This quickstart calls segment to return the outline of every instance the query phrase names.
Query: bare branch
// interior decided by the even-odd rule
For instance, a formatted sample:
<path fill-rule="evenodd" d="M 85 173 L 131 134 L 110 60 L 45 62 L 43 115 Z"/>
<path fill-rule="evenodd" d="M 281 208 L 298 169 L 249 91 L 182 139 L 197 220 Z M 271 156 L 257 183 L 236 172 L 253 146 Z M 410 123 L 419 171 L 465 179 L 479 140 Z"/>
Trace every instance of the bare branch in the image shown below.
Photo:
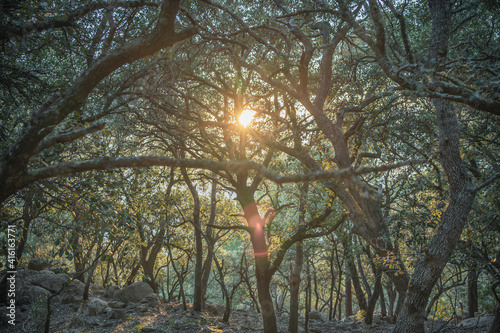
<path fill-rule="evenodd" d="M 475 190 L 476 192 L 488 186 L 492 183 L 497 179 L 500 178 L 500 172 L 494 175 L 487 180 L 482 183 L 474 188 L 474 192 Z"/>
<path fill-rule="evenodd" d="M 56 144 L 60 143 L 64 143 L 71 142 L 77 139 L 87 135 L 101 130 L 105 127 L 105 123 L 97 123 L 83 129 L 74 131 L 72 132 L 50 137 L 39 144 L 33 153 L 36 154 Z"/>

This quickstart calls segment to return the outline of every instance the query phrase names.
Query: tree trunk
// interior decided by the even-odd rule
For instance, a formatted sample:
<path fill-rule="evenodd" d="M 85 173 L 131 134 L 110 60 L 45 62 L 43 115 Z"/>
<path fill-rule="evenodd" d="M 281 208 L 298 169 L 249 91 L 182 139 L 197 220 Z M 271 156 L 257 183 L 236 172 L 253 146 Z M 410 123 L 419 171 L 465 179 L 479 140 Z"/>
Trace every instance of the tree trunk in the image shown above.
<path fill-rule="evenodd" d="M 468 318 L 473 318 L 478 310 L 478 274 L 476 266 L 470 265 L 467 277 L 468 303 Z"/>
<path fill-rule="evenodd" d="M 345 316 L 348 317 L 353 315 L 352 300 L 352 290 L 351 279 L 350 275 L 346 270 L 345 285 L 345 298 L 346 296 L 345 303 Z"/>
<path fill-rule="evenodd" d="M 376 280 L 375 285 L 373 289 L 373 293 L 369 299 L 369 300 L 366 311 L 365 320 L 364 318 L 365 323 L 371 325 L 373 320 L 373 313 L 375 309 L 376 304 L 380 294 L 379 293 L 380 290 L 382 273 L 380 272 L 376 272 Z"/>
<path fill-rule="evenodd" d="M 385 298 L 383 288 L 383 286 L 381 282 L 378 286 L 379 290 L 381 311 L 381 315 L 383 316 L 387 316 L 387 312 Z M 381 277 L 382 279 L 382 276 Z"/>
<path fill-rule="evenodd" d="M 205 302 L 205 297 L 206 293 L 212 265 L 214 255 L 213 250 L 209 250 L 207 256 L 203 265 L 201 282 L 203 299 L 203 305 Z M 214 179 L 211 186 L 211 194 L 210 215 L 208 225 L 214 225 L 216 216 L 217 192 L 217 184 Z M 212 228 L 207 225 L 205 234 L 207 243 L 214 244 L 214 239 L 212 233 Z M 213 246 L 207 244 L 207 247 Z"/>
<path fill-rule="evenodd" d="M 300 283 L 301 279 L 300 277 L 302 269 L 303 261 L 303 242 L 296 243 L 296 248 L 295 265 L 294 265 L 290 280 L 290 305 L 289 328 L 289 333 L 298 333 L 299 306 L 299 301 Z"/>
<path fill-rule="evenodd" d="M 448 179 L 449 187 L 449 204 L 441 218 L 440 224 L 423 257 L 417 265 L 412 276 L 409 286 L 404 306 L 395 327 L 394 333 L 412 332 L 419 333 L 424 331 L 425 307 L 431 292 L 441 273 L 452 254 L 459 239 L 475 197 L 475 192 L 472 181 L 465 168 L 460 156 L 459 141 L 460 130 L 454 106 L 452 102 L 445 100 L 436 99 L 431 100 L 436 110 L 437 120 L 439 131 L 439 154 L 442 166 Z M 430 58 L 436 60 L 437 65 L 445 60 L 448 48 L 449 25 L 451 13 L 450 2 L 446 0 L 428 1 L 432 18 L 432 30 Z"/>
<path fill-rule="evenodd" d="M 347 261 L 347 265 L 351 279 L 353 288 L 354 288 L 356 298 L 358 302 L 359 310 L 364 311 L 368 310 L 367 309 L 367 305 L 364 293 L 362 289 L 360 281 L 356 267 L 352 260 L 352 258 L 348 258 Z"/>
<path fill-rule="evenodd" d="M 257 259 L 256 260 L 256 268 L 257 286 L 259 303 L 262 311 L 262 315 L 265 333 L 277 333 L 277 326 L 275 313 L 271 295 L 270 290 L 270 277 L 267 276 L 267 269 L 262 269 L 266 267 L 260 267 L 264 264 Z"/>
<path fill-rule="evenodd" d="M 199 312 L 201 311 L 203 303 L 204 293 L 202 280 L 203 278 L 203 246 L 201 230 L 200 211 L 200 199 L 196 187 L 192 183 L 187 173 L 186 168 L 181 168 L 181 172 L 183 176 L 184 180 L 190 191 L 194 201 L 193 215 L 193 219 L 195 238 L 195 249 L 196 253 L 195 258 L 195 273 L 193 303 L 193 310 Z M 180 157 L 185 158 L 183 152 Z"/>
<path fill-rule="evenodd" d="M 306 290 L 305 311 L 305 333 L 309 332 L 308 331 L 309 319 L 309 314 L 311 311 L 311 296 L 312 292 L 311 287 L 311 276 L 309 260 L 306 260 L 306 267 L 307 285 Z"/>
<path fill-rule="evenodd" d="M 140 263 L 137 263 L 133 268 L 131 272 L 127 278 L 126 280 L 126 284 L 127 286 L 133 284 L 135 280 L 135 278 L 141 266 Z"/>
<path fill-rule="evenodd" d="M 299 305 L 299 299 L 301 275 L 303 264 L 303 241 L 296 243 L 296 250 L 295 263 L 291 273 L 290 284 L 290 304 L 289 327 L 289 333 L 298 333 Z M 306 202 L 309 185 L 308 183 L 304 183 L 300 190 L 298 228 L 305 222 L 306 206 Z"/>
<path fill-rule="evenodd" d="M 30 192 L 24 197 L 23 216 L 22 214 L 23 220 L 23 225 L 22 234 L 16 253 L 15 264 L 15 268 L 12 270 L 16 270 L 18 266 L 24 252 L 25 247 L 27 243 L 28 235 L 31 222 L 35 215 L 33 201 L 33 196 Z"/>
<path fill-rule="evenodd" d="M 101 254 L 102 244 L 102 242 L 99 242 L 98 248 L 97 248 L 94 261 L 91 268 L 89 270 L 85 284 L 83 295 L 83 300 L 88 302 L 89 298 L 89 292 L 90 286 L 93 276 L 95 270 L 99 261 L 98 259 Z"/>

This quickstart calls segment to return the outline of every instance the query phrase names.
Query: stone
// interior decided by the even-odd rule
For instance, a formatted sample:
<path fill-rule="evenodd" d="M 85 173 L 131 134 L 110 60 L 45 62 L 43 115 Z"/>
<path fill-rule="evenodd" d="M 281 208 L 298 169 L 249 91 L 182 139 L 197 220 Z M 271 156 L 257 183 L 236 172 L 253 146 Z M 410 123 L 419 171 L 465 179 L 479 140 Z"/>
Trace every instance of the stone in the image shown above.
<path fill-rule="evenodd" d="M 478 327 L 485 328 L 489 328 L 492 324 L 494 320 L 494 316 L 484 316 L 486 317 L 481 317 L 479 318 L 479 322 Z"/>
<path fill-rule="evenodd" d="M 69 275 L 65 274 L 56 274 L 50 271 L 42 271 L 33 283 L 31 284 L 39 286 L 53 293 L 58 292 L 62 289 L 64 284 L 68 282 L 70 279 Z"/>
<path fill-rule="evenodd" d="M 45 269 L 48 265 L 47 265 L 46 261 L 41 258 L 37 257 L 33 258 L 31 258 L 28 264 L 28 269 L 36 271 L 41 271 Z"/>
<path fill-rule="evenodd" d="M 125 303 L 113 300 L 109 302 L 108 301 L 108 306 L 111 308 L 124 308 L 126 304 Z"/>
<path fill-rule="evenodd" d="M 45 296 L 49 296 L 50 292 L 44 288 L 38 286 L 32 285 L 23 288 L 22 295 L 27 297 L 28 301 L 29 302 L 33 302 L 40 297 Z"/>
<path fill-rule="evenodd" d="M 100 296 L 105 297 L 107 292 L 106 288 L 102 286 L 92 284 L 89 291 L 95 296 Z"/>
<path fill-rule="evenodd" d="M 150 285 L 144 282 L 136 282 L 136 283 L 129 285 L 118 291 L 113 295 L 113 299 L 122 302 L 126 303 L 131 302 L 139 302 L 149 294 L 153 294 L 153 290 Z"/>
<path fill-rule="evenodd" d="M 106 297 L 111 298 L 113 298 L 116 292 L 118 292 L 120 289 L 120 287 L 115 285 L 108 287 L 106 291 Z"/>
<path fill-rule="evenodd" d="M 325 321 L 325 319 L 322 314 L 321 312 L 314 310 L 309 313 L 309 319 L 312 320 L 317 320 L 323 322 Z"/>
<path fill-rule="evenodd" d="M 83 297 L 81 296 L 76 296 L 72 294 L 68 294 L 64 296 L 61 301 L 62 304 L 69 304 L 82 303 L 83 301 Z"/>
<path fill-rule="evenodd" d="M 106 308 L 108 307 L 106 302 L 100 299 L 96 298 L 90 301 L 88 307 L 90 316 L 94 316 L 105 312 Z"/>
<path fill-rule="evenodd" d="M 140 301 L 142 304 L 149 308 L 154 308 L 159 306 L 160 302 L 159 298 L 157 294 L 149 294 Z"/>
<path fill-rule="evenodd" d="M 458 324 L 459 327 L 467 329 L 470 329 L 478 327 L 479 321 L 480 318 L 469 318 L 462 321 Z"/>
<path fill-rule="evenodd" d="M 142 326 L 141 332 L 155 332 L 156 330 L 156 328 L 152 326 L 144 326 L 143 328 Z"/>
<path fill-rule="evenodd" d="M 125 310 L 123 309 L 114 308 L 109 311 L 108 314 L 108 318 L 111 319 L 120 319 L 125 317 Z"/>
<path fill-rule="evenodd" d="M 79 280 L 75 279 L 71 281 L 71 282 L 68 286 L 66 292 L 76 297 L 77 296 L 83 297 L 84 290 L 85 288 L 85 284 Z"/>
<path fill-rule="evenodd" d="M 465 329 L 482 328 L 486 328 L 490 327 L 494 319 L 494 316 L 484 316 L 486 317 L 470 318 L 466 319 L 460 322 L 457 326 Z"/>

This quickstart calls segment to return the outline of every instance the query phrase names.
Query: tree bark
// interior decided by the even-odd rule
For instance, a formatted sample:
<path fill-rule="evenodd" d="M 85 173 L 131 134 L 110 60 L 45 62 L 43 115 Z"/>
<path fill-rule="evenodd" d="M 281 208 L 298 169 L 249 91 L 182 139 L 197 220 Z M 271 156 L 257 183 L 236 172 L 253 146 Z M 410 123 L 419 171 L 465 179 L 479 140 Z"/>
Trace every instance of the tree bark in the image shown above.
<path fill-rule="evenodd" d="M 90 286 L 93 276 L 95 270 L 99 261 L 98 260 L 98 259 L 101 254 L 102 246 L 102 242 L 99 242 L 98 248 L 97 248 L 94 261 L 91 268 L 89 270 L 85 284 L 84 289 L 83 296 L 83 300 L 88 302 L 89 298 L 89 292 Z"/>
<path fill-rule="evenodd" d="M 289 333 L 298 333 L 299 306 L 299 299 L 300 283 L 301 279 L 300 277 L 302 269 L 303 261 L 303 242 L 296 243 L 296 251 L 295 262 L 291 276 L 290 281 L 290 305 L 289 328 Z"/>
<path fill-rule="evenodd" d="M 294 265 L 290 280 L 290 304 L 289 327 L 289 333 L 298 333 L 299 305 L 299 297 L 301 277 L 303 262 L 303 241 L 296 243 L 296 252 Z M 308 183 L 304 183 L 300 190 L 298 226 L 299 228 L 305 221 L 307 195 L 309 186 Z"/>
<path fill-rule="evenodd" d="M 468 305 L 468 318 L 473 318 L 478 310 L 478 273 L 477 269 L 474 265 L 470 265 L 469 270 L 467 275 Z"/>
<path fill-rule="evenodd" d="M 347 264 L 352 283 L 352 285 L 354 289 L 356 298 L 358 302 L 358 304 L 359 310 L 366 311 L 367 309 L 367 305 L 365 296 L 363 291 L 361 285 L 357 270 L 355 265 L 350 258 L 350 259 L 347 260 Z"/>
<path fill-rule="evenodd" d="M 352 316 L 353 314 L 352 301 L 352 287 L 350 273 L 349 275 L 348 270 L 346 270 L 345 285 L 345 313 L 346 317 Z"/>
<path fill-rule="evenodd" d="M 208 247 L 212 246 L 215 242 L 212 233 L 212 228 L 209 226 L 214 224 L 216 216 L 217 194 L 217 183 L 213 179 L 211 187 L 211 196 L 210 213 L 209 222 L 205 232 L 206 236 L 207 246 Z M 202 288 L 202 295 L 205 296 L 212 266 L 212 262 L 214 258 L 214 254 L 212 250 L 209 250 L 207 256 L 203 265 L 201 282 Z M 205 303 L 205 297 L 203 297 L 203 303 Z"/>
<path fill-rule="evenodd" d="M 194 201 L 193 214 L 193 219 L 195 238 L 195 276 L 194 283 L 193 306 L 194 311 L 200 312 L 202 309 L 204 294 L 204 290 L 202 281 L 203 277 L 203 244 L 201 231 L 200 210 L 200 199 L 196 188 L 191 181 L 187 173 L 186 168 L 181 168 L 181 172 L 183 176 L 184 180 L 190 191 Z M 184 158 L 184 155 L 180 156 Z"/>

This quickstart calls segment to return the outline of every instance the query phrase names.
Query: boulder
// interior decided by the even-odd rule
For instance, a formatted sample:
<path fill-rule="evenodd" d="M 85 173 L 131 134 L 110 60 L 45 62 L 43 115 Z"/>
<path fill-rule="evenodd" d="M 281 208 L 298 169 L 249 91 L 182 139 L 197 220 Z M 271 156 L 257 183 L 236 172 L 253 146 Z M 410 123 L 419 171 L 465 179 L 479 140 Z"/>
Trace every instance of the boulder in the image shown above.
<path fill-rule="evenodd" d="M 140 302 L 144 305 L 149 308 L 154 308 L 159 306 L 160 302 L 158 295 L 153 293 L 154 294 L 150 294 L 143 298 Z"/>
<path fill-rule="evenodd" d="M 31 258 L 28 264 L 28 269 L 36 271 L 41 271 L 45 269 L 48 265 L 47 265 L 46 261 L 41 258 L 37 257 L 33 258 Z"/>
<path fill-rule="evenodd" d="M 41 271 L 35 278 L 31 284 L 34 285 L 39 286 L 53 293 L 58 291 L 62 289 L 63 285 L 69 281 L 70 277 L 66 274 L 56 274 L 50 271 Z"/>
<path fill-rule="evenodd" d="M 108 287 L 106 291 L 106 297 L 111 298 L 113 298 L 115 293 L 119 291 L 120 289 L 120 287 L 115 285 Z"/>
<path fill-rule="evenodd" d="M 125 311 L 124 309 L 114 308 L 108 312 L 108 318 L 111 319 L 120 319 L 125 317 Z"/>
<path fill-rule="evenodd" d="M 84 290 L 85 288 L 85 284 L 79 280 L 75 279 L 69 284 L 66 291 L 67 293 L 76 297 L 79 296 L 79 297 L 83 297 Z"/>
<path fill-rule="evenodd" d="M 108 307 L 106 302 L 100 299 L 96 298 L 90 301 L 88 306 L 89 314 L 90 316 L 94 316 L 105 312 L 106 308 Z"/>
<path fill-rule="evenodd" d="M 109 302 L 108 301 L 108 305 L 109 307 L 114 309 L 123 308 L 125 307 L 125 303 L 113 300 Z"/>
<path fill-rule="evenodd" d="M 23 289 L 22 295 L 27 297 L 28 302 L 33 302 L 37 299 L 42 296 L 48 296 L 51 294 L 47 290 L 41 287 L 30 285 L 32 286 L 28 286 Z"/>
<path fill-rule="evenodd" d="M 136 282 L 136 283 L 129 285 L 118 291 L 114 293 L 113 298 L 115 300 L 126 303 L 131 302 L 138 302 L 150 294 L 153 294 L 153 290 L 150 285 L 145 282 Z"/>
<path fill-rule="evenodd" d="M 492 316 L 488 316 L 484 317 L 474 318 L 469 318 L 462 321 L 457 326 L 465 329 L 482 328 L 488 328 L 491 324 L 493 321 L 494 317 Z"/>
<path fill-rule="evenodd" d="M 82 303 L 83 301 L 83 297 L 81 296 L 76 296 L 72 294 L 67 294 L 61 299 L 61 303 L 63 304 L 67 304 Z"/>
<path fill-rule="evenodd" d="M 491 326 L 493 322 L 495 317 L 493 316 L 487 316 L 483 317 L 480 317 L 480 318 L 478 326 L 484 328 L 488 328 Z"/>
<path fill-rule="evenodd" d="M 325 319 L 322 314 L 321 312 L 314 310 L 309 313 L 309 319 L 312 320 L 317 320 L 323 322 L 325 321 Z"/>

